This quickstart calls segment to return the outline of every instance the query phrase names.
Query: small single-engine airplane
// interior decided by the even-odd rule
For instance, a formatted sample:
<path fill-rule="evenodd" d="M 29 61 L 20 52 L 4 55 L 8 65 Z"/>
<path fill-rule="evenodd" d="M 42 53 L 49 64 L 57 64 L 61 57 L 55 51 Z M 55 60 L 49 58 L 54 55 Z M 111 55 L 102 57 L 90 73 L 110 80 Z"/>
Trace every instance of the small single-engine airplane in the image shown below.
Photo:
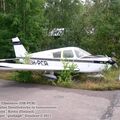
<path fill-rule="evenodd" d="M 73 62 L 76 66 L 75 71 L 82 73 L 98 73 L 102 71 L 110 68 L 115 62 L 111 57 L 100 55 L 92 55 L 86 51 L 80 48 L 76 47 L 68 47 L 56 49 L 48 50 L 29 54 L 21 43 L 18 37 L 12 39 L 13 44 L 16 57 L 20 62 L 19 64 L 17 63 L 10 63 L 0 62 L 0 69 L 3 70 L 38 70 L 43 71 L 45 76 L 52 78 L 56 78 L 57 77 L 53 74 L 63 70 L 64 70 L 64 65 L 63 61 L 65 62 L 69 62 L 69 64 L 73 64 Z M 29 59 L 28 63 L 25 63 L 26 54 L 29 58 Z M 25 64 L 20 64 L 23 63 Z"/>

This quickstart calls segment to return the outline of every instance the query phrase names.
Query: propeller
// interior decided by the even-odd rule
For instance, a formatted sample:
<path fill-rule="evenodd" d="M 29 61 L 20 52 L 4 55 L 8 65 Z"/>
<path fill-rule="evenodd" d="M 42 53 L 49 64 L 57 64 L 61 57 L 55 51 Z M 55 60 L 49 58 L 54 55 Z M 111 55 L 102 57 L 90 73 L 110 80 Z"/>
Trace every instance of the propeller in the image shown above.
<path fill-rule="evenodd" d="M 116 68 L 118 68 L 118 65 L 115 59 L 113 58 L 112 57 L 109 61 L 110 64 Z"/>
<path fill-rule="evenodd" d="M 116 61 L 116 56 L 115 52 L 112 52 L 111 55 L 111 57 L 108 57 L 106 54 L 105 56 L 109 58 L 109 59 L 108 63 L 115 67 L 116 68 L 118 68 L 119 67 Z"/>
<path fill-rule="evenodd" d="M 118 67 L 118 65 L 116 61 L 116 57 L 117 57 L 115 52 L 110 53 L 112 54 L 112 59 L 114 63 L 113 62 L 113 67 L 114 65 L 117 69 Z"/>

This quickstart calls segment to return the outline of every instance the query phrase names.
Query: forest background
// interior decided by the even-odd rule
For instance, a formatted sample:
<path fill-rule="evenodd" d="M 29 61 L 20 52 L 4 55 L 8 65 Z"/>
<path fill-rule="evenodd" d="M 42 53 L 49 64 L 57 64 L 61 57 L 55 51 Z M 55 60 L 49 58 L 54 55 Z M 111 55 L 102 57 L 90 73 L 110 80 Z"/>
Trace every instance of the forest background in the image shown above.
<path fill-rule="evenodd" d="M 43 50 L 56 48 L 70 46 L 75 46 L 80 47 L 88 51 L 93 54 L 100 54 L 105 55 L 112 56 L 112 52 L 119 60 L 120 56 L 120 5 L 120 0 L 88 0 L 84 3 L 80 2 L 80 0 L 0 0 L 0 58 L 15 58 L 13 48 L 11 41 L 12 38 L 18 36 L 29 52 L 34 52 Z M 48 34 L 55 28 L 64 28 L 64 34 L 59 37 L 53 37 Z"/>

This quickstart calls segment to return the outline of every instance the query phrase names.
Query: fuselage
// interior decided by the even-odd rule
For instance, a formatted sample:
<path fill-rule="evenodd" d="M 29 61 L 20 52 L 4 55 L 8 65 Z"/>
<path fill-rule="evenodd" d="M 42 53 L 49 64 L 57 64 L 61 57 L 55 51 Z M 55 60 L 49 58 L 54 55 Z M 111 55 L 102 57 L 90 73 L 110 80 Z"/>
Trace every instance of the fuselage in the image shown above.
<path fill-rule="evenodd" d="M 57 49 L 49 50 L 33 53 L 28 55 L 30 61 L 28 62 L 33 65 L 42 66 L 50 68 L 55 68 L 55 67 L 62 70 L 64 67 L 63 61 L 68 62 L 70 63 L 68 64 L 74 64 L 76 65 L 79 72 L 87 73 L 96 72 L 100 72 L 106 69 L 109 69 L 112 65 L 112 59 L 109 57 L 101 55 L 94 56 L 80 48 L 76 47 L 64 47 L 66 48 L 61 48 Z M 21 62 L 23 62 L 23 60 L 21 57 Z"/>
<path fill-rule="evenodd" d="M 76 67 L 77 65 L 77 70 L 80 72 L 88 73 L 93 72 L 100 72 L 111 67 L 114 62 L 110 57 L 105 56 L 101 55 L 97 56 L 92 55 L 88 52 L 80 48 L 76 47 L 68 47 L 55 49 L 38 52 L 30 54 L 29 55 L 27 51 L 25 48 L 21 43 L 18 37 L 15 38 L 12 39 L 12 40 L 15 52 L 16 58 L 18 58 L 22 64 L 23 63 L 28 64 L 26 65 L 19 66 L 20 69 L 38 69 L 42 70 L 43 69 L 47 71 L 47 70 L 51 70 L 55 72 L 56 71 L 64 70 L 64 62 L 68 62 L 70 64 L 75 64 Z M 17 65 L 15 65 L 14 69 L 16 68 L 18 69 Z"/>

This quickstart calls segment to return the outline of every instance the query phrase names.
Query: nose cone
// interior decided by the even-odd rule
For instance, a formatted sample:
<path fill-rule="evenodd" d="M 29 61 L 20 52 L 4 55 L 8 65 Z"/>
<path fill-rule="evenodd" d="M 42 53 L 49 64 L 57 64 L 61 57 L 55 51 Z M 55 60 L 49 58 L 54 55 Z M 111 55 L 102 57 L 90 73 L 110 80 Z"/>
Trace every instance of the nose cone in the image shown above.
<path fill-rule="evenodd" d="M 116 61 L 111 58 L 108 62 L 109 64 L 116 67 L 117 69 L 118 67 L 118 66 L 116 62 Z"/>
<path fill-rule="evenodd" d="M 109 64 L 113 65 L 117 62 L 111 58 L 108 62 Z"/>

